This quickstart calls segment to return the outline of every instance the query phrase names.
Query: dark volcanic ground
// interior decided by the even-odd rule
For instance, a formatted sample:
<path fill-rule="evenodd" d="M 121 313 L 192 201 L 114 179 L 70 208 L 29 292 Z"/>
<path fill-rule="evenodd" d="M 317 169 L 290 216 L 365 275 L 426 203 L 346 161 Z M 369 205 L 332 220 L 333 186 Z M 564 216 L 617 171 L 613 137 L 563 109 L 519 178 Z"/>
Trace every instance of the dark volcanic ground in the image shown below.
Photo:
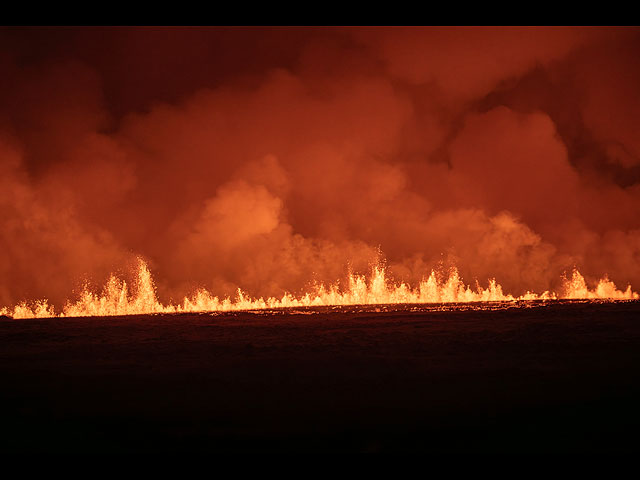
<path fill-rule="evenodd" d="M 0 448 L 4 451 L 100 452 L 119 451 L 308 451 L 490 452 L 571 451 L 640 451 L 640 302 L 605 303 L 553 302 L 545 305 L 484 311 L 415 309 L 411 311 L 369 308 L 280 311 L 267 314 L 171 315 L 68 319 L 6 320 L 0 322 Z"/>

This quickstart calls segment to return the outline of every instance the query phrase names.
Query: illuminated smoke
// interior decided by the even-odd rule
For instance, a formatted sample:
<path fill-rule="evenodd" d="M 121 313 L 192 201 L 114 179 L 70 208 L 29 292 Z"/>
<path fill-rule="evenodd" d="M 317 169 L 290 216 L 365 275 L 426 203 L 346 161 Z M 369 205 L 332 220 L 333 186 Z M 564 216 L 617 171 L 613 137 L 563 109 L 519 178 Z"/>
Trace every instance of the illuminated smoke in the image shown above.
<path fill-rule="evenodd" d="M 0 305 L 13 306 L 30 299 L 48 298 L 42 309 L 62 312 L 66 301 L 103 286 L 113 271 L 134 286 L 129 268 L 138 255 L 146 259 L 157 281 L 154 304 L 178 305 L 200 288 L 235 302 L 238 288 L 255 298 L 303 298 L 313 284 L 348 286 L 347 268 L 361 276 L 385 253 L 385 278 L 417 288 L 428 273 L 456 266 L 461 277 L 474 284 L 494 278 L 517 299 L 529 292 L 565 294 L 561 275 L 577 267 L 592 288 L 605 275 L 618 285 L 640 286 L 640 147 L 637 134 L 640 34 L 637 28 L 501 28 L 173 29 L 2 29 L 0 37 Z M 120 296 L 137 303 L 128 287 Z"/>

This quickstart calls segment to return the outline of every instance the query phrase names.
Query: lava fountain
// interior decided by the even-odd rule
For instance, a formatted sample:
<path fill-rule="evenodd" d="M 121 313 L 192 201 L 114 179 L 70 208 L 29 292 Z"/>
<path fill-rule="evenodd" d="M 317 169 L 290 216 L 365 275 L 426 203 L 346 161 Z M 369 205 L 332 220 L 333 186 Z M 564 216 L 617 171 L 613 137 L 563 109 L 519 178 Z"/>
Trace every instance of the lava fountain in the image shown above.
<path fill-rule="evenodd" d="M 322 284 L 314 286 L 308 293 L 298 296 L 288 293 L 279 298 L 254 298 L 239 289 L 235 298 L 220 298 L 203 289 L 199 289 L 189 297 L 185 297 L 182 303 L 165 305 L 158 301 L 155 286 L 150 270 L 144 261 L 140 260 L 134 288 L 130 290 L 126 282 L 112 274 L 100 294 L 92 292 L 85 286 L 77 301 L 67 301 L 60 314 L 45 300 L 20 303 L 12 308 L 6 307 L 0 309 L 0 314 L 18 319 L 28 318 L 102 316 L 149 314 L 158 313 L 217 312 L 258 310 L 294 307 L 350 306 L 355 305 L 463 303 L 478 302 L 506 302 L 567 299 L 610 300 L 637 300 L 640 296 L 628 286 L 624 291 L 617 289 L 616 285 L 606 277 L 602 278 L 594 289 L 589 289 L 583 277 L 576 268 L 570 277 L 565 279 L 560 293 L 546 291 L 541 293 L 528 292 L 518 297 L 504 293 L 501 285 L 491 278 L 486 289 L 477 284 L 475 290 L 464 283 L 454 267 L 446 279 L 439 279 L 434 270 L 415 287 L 402 283 L 393 283 L 386 274 L 385 268 L 379 265 L 373 267 L 369 276 L 349 274 L 347 288 L 341 289 L 337 283 L 329 286 Z"/>

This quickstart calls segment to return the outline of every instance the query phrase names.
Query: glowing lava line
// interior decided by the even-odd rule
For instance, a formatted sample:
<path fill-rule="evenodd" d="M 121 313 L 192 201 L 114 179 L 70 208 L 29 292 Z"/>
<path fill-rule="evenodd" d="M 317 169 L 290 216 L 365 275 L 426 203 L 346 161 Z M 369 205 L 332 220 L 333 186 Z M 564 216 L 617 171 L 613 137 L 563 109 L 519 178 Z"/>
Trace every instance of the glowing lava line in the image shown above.
<path fill-rule="evenodd" d="M 299 297 L 287 293 L 280 298 L 254 299 L 239 289 L 235 299 L 228 298 L 220 299 L 202 288 L 178 305 L 163 305 L 158 301 L 152 276 L 146 264 L 140 261 L 135 289 L 135 293 L 131 293 L 126 282 L 112 275 L 100 295 L 91 292 L 85 287 L 77 301 L 67 303 L 58 315 L 45 299 L 28 305 L 25 301 L 11 309 L 5 307 L 0 310 L 0 314 L 20 318 L 30 318 L 129 315 L 142 314 L 190 312 L 218 312 L 269 309 L 288 307 L 339 306 L 356 305 L 441 303 L 462 302 L 513 302 L 519 300 L 586 299 L 637 300 L 640 296 L 629 287 L 624 291 L 618 290 L 613 282 L 606 278 L 601 279 L 594 290 L 588 289 L 584 277 L 575 269 L 570 279 L 565 279 L 562 294 L 546 292 L 539 294 L 528 292 L 520 297 L 504 294 L 501 286 L 493 278 L 486 289 L 478 285 L 474 291 L 462 281 L 457 270 L 453 269 L 446 280 L 439 281 L 434 271 L 414 289 L 405 283 L 394 284 L 386 277 L 385 269 L 377 266 L 373 268 L 369 280 L 359 275 L 350 275 L 347 289 L 341 291 L 337 285 L 329 287 L 320 284 L 311 292 Z"/>

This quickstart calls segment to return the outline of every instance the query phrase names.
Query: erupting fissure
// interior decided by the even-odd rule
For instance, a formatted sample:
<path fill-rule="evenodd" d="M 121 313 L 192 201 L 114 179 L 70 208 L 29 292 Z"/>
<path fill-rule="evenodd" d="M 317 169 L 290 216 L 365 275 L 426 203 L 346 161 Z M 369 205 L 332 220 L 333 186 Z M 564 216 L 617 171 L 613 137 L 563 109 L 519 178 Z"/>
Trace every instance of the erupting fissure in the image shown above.
<path fill-rule="evenodd" d="M 487 289 L 477 285 L 475 291 L 463 282 L 454 267 L 446 280 L 440 280 L 434 271 L 415 288 L 403 283 L 395 284 L 388 279 L 384 267 L 374 266 L 368 281 L 363 275 L 349 275 L 347 289 L 341 290 L 337 284 L 327 287 L 323 284 L 314 287 L 313 291 L 297 297 L 287 293 L 280 298 L 254 299 L 238 288 L 236 299 L 227 298 L 221 299 L 202 288 L 178 305 L 164 305 L 158 301 L 152 276 L 145 262 L 140 260 L 134 294 L 131 293 L 126 282 L 112 275 L 99 296 L 85 288 L 76 302 L 68 302 L 58 315 L 46 299 L 29 304 L 25 301 L 11 309 L 7 307 L 0 309 L 0 313 L 17 319 L 27 318 L 133 315 L 138 314 L 191 312 L 216 312 L 270 309 L 288 307 L 339 306 L 354 305 L 487 302 L 513 302 L 519 300 L 588 299 L 631 300 L 640 298 L 629 286 L 623 291 L 617 289 L 615 284 L 606 278 L 601 279 L 595 289 L 591 290 L 586 286 L 585 278 L 575 269 L 570 278 L 565 279 L 561 294 L 546 291 L 540 294 L 530 292 L 518 297 L 503 293 L 503 287 L 491 278 Z"/>

